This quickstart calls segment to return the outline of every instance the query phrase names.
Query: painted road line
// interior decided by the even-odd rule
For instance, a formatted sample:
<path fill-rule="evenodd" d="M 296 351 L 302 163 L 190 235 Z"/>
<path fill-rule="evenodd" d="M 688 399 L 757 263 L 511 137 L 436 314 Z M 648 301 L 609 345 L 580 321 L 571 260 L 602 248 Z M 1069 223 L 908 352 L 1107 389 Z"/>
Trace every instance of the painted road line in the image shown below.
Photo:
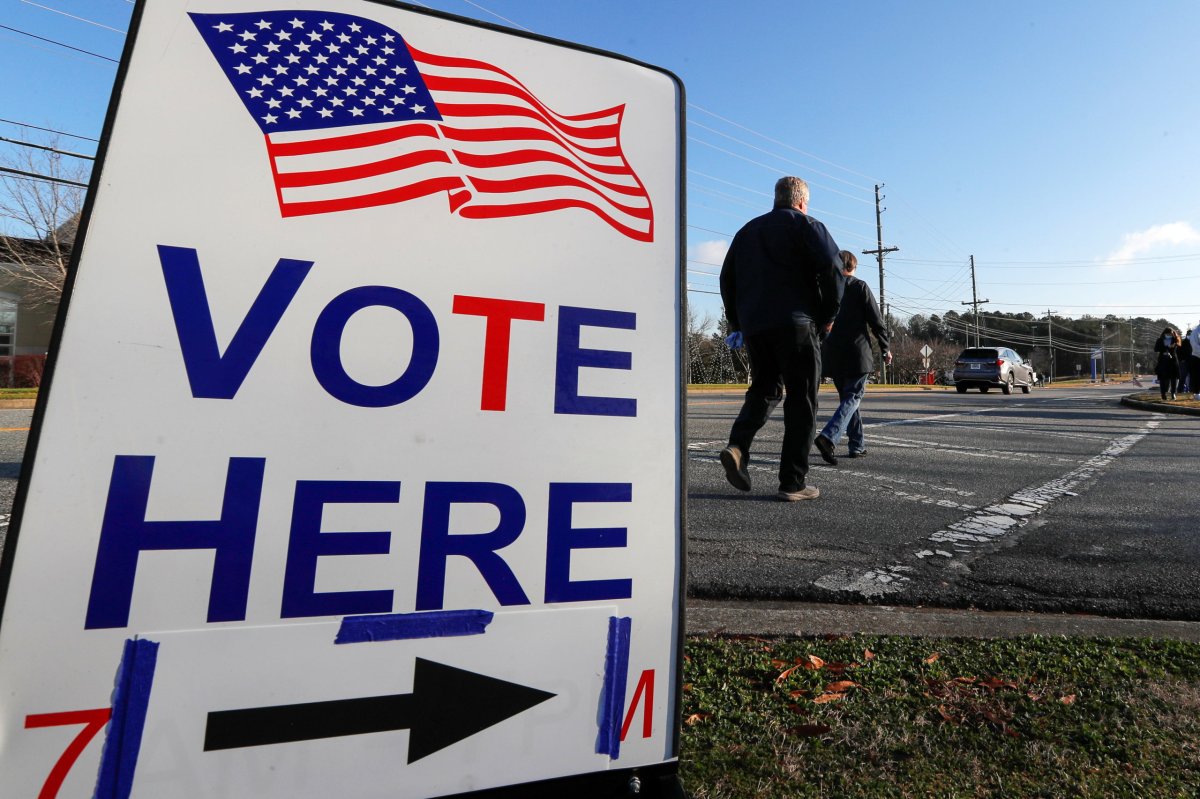
<path fill-rule="evenodd" d="M 1049 455 L 1039 453 L 991 450 L 982 452 L 978 447 L 971 447 L 928 441 L 922 441 L 878 435 L 870 437 L 873 444 L 897 448 L 924 449 L 943 451 L 975 457 L 1012 461 L 1047 460 L 1068 463 L 1077 463 L 1079 458 Z"/>
<path fill-rule="evenodd" d="M 1108 468 L 1116 458 L 1128 451 L 1160 425 L 1164 414 L 1156 414 L 1138 432 L 1113 439 L 1105 449 L 1065 475 L 1038 486 L 1031 486 L 1020 490 L 998 503 L 976 510 L 956 523 L 936 532 L 927 538 L 928 545 L 912 553 L 918 561 L 928 558 L 965 561 L 983 545 L 989 545 L 1023 526 L 1057 500 L 1067 496 L 1077 496 L 1076 490 Z M 867 598 L 897 593 L 906 589 L 912 580 L 911 574 L 915 569 L 902 563 L 894 563 L 888 566 L 861 572 L 847 568 L 824 576 L 813 582 L 816 587 L 842 593 L 855 593 Z"/>
<path fill-rule="evenodd" d="M 887 492 L 902 500 L 934 506 L 967 511 L 974 511 L 979 506 L 963 504 L 947 498 L 912 492 L 896 487 L 896 485 L 913 486 L 929 490 L 946 492 L 959 497 L 972 496 L 974 492 L 883 475 L 813 464 L 810 468 L 810 474 L 819 473 L 822 477 L 833 476 L 853 478 L 858 485 L 875 492 Z M 762 458 L 748 465 L 748 470 L 777 474 L 779 458 Z M 717 455 L 690 455 L 688 459 L 700 462 L 719 462 Z"/>
<path fill-rule="evenodd" d="M 1076 432 L 1038 431 L 1029 431 L 1031 435 L 1081 440 L 1105 441 L 1109 439 L 1108 435 Z M 973 431 L 990 431 L 1008 433 L 1015 431 L 1013 426 L 1008 427 L 955 423 L 939 421 L 932 424 L 946 428 L 955 428 Z"/>
<path fill-rule="evenodd" d="M 903 425 L 923 423 L 944 419 L 979 415 L 996 411 L 1020 407 L 1020 405 L 1007 405 L 1002 407 L 987 408 L 971 411 L 925 416 L 882 422 L 864 423 L 863 428 L 872 428 Z"/>

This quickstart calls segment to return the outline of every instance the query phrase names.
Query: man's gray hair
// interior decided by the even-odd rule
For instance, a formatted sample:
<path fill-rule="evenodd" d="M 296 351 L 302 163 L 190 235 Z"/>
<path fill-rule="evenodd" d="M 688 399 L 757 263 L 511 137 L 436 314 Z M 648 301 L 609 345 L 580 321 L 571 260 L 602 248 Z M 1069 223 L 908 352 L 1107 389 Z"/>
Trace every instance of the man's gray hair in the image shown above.
<path fill-rule="evenodd" d="M 779 179 L 775 185 L 775 208 L 786 208 L 797 207 L 808 202 L 809 198 L 809 189 L 807 183 L 799 177 L 789 176 Z"/>

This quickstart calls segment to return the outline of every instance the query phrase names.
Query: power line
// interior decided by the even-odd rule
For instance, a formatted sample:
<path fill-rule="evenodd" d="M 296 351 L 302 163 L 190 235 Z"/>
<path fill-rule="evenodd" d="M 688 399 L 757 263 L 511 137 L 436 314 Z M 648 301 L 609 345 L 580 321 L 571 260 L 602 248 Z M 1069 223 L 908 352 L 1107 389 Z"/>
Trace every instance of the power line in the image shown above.
<path fill-rule="evenodd" d="M 93 138 L 42 127 L 26 123 L 0 118 L 0 123 L 4 123 L 19 126 L 70 137 L 99 143 L 98 139 Z"/>
<path fill-rule="evenodd" d="M 877 180 L 854 170 L 802 150 L 779 140 L 775 139 L 713 112 L 689 101 L 687 106 L 761 138 L 774 144 L 784 147 L 807 157 L 865 179 L 873 183 Z"/>
<path fill-rule="evenodd" d="M 1031 269 L 1048 266 L 1058 268 L 1095 268 L 1107 266 L 1118 266 L 1148 263 L 1166 263 L 1190 260 L 1200 260 L 1200 253 L 1174 255 L 1134 257 L 1101 262 L 1078 259 L 1055 261 L 987 261 L 986 265 L 991 268 Z M 958 266 L 961 260 L 943 260 L 906 258 L 898 257 L 893 260 L 928 266 Z"/>
<path fill-rule="evenodd" d="M 808 173 L 816 174 L 861 190 L 866 191 L 866 187 L 837 177 L 784 157 L 738 138 L 702 124 L 693 120 L 689 120 L 689 124 L 742 145 L 751 149 L 771 156 L 791 165 L 800 167 Z"/>
<path fill-rule="evenodd" d="M 12 139 L 5 137 L 0 137 L 0 142 L 3 142 L 50 152 L 56 154 L 68 156 L 81 159 L 95 161 L 94 156 L 70 152 L 43 145 Z"/>
<path fill-rule="evenodd" d="M 0 24 L 0 28 L 26 36 L 61 47 L 111 62 L 115 64 L 119 62 L 115 59 L 54 40 L 39 36 L 26 31 L 20 30 L 6 25 Z"/>
<path fill-rule="evenodd" d="M 777 167 L 760 162 L 689 135 L 687 139 L 733 157 L 764 168 L 776 173 L 779 171 Z M 817 186 L 826 191 L 843 196 L 849 199 L 870 205 L 870 201 L 855 196 L 837 189 L 811 181 L 807 181 L 810 185 Z"/>
<path fill-rule="evenodd" d="M 11 174 L 19 177 L 40 180 L 47 182 L 71 186 L 86 189 L 88 188 L 87 184 L 46 175 L 14 169 L 8 167 L 0 166 L 0 173 Z"/>
<path fill-rule="evenodd" d="M 31 0 L 21 0 L 22 3 L 55 13 L 80 21 L 123 35 L 125 35 L 126 31 L 111 27 L 95 21 L 81 17 L 47 6 L 42 5 Z"/>
<path fill-rule="evenodd" d="M 1138 284 L 1152 282 L 1200 279 L 1200 274 L 1183 276 L 1159 278 L 1144 278 L 1136 280 L 1102 281 L 1039 282 L 1022 281 L 1018 282 L 1006 282 L 988 281 L 988 285 L 995 286 L 1027 286 L 1031 287 L 1046 286 L 1083 286 L 1106 285 Z M 931 282 L 939 282 L 938 279 L 918 278 L 909 278 L 910 281 Z"/>

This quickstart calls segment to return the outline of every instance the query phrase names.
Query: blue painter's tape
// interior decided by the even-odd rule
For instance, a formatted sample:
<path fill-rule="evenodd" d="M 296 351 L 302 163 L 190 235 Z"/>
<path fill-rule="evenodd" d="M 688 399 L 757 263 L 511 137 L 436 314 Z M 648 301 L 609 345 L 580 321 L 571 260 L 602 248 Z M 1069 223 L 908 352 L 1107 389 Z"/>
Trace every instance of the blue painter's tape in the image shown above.
<path fill-rule="evenodd" d="M 384 614 L 344 617 L 334 643 L 339 644 L 476 635 L 485 633 L 494 616 L 493 612 L 482 610 L 459 610 L 455 611 L 436 611 L 402 614 Z"/>
<path fill-rule="evenodd" d="M 610 617 L 606 655 L 604 684 L 602 689 L 599 728 L 596 751 L 600 754 L 606 754 L 612 759 L 618 759 L 620 750 L 620 736 L 625 699 L 630 652 L 631 617 Z"/>
<path fill-rule="evenodd" d="M 159 644 L 153 641 L 131 639 L 126 641 L 116 679 L 112 702 L 112 713 L 105 740 L 94 799 L 126 799 L 130 796 L 148 708 L 148 704 L 155 671 Z"/>

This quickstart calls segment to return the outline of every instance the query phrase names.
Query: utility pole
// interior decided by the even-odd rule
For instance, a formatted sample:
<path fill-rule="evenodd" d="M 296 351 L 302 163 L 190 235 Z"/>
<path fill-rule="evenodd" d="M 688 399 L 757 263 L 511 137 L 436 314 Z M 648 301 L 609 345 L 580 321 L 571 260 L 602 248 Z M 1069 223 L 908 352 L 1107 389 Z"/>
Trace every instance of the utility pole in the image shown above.
<path fill-rule="evenodd" d="M 875 207 L 877 227 L 877 248 L 873 250 L 863 250 L 862 254 L 876 255 L 879 269 L 879 302 L 881 311 L 884 317 L 885 325 L 888 325 L 888 314 L 885 295 L 884 272 L 884 257 L 885 253 L 898 251 L 899 247 L 893 246 L 885 248 L 882 243 L 881 204 L 882 197 L 880 191 L 884 184 L 875 184 Z M 881 358 L 880 367 L 881 382 L 887 382 L 886 375 L 887 365 Z"/>
<path fill-rule="evenodd" d="M 1107 382 L 1106 377 L 1105 339 L 1105 332 L 1106 326 L 1104 322 L 1100 322 L 1100 355 L 1101 381 L 1102 383 Z"/>
<path fill-rule="evenodd" d="M 972 288 L 972 293 L 973 299 L 969 302 L 960 302 L 960 304 L 967 305 L 972 305 L 974 309 L 975 333 L 975 347 L 980 346 L 980 335 L 979 314 L 978 305 L 990 302 L 988 299 L 978 300 L 977 296 L 975 270 L 974 258 L 972 254 L 970 257 Z M 968 339 L 968 345 L 970 344 Z"/>
<path fill-rule="evenodd" d="M 1055 363 L 1055 356 L 1053 347 L 1052 330 L 1052 315 L 1056 310 L 1047 309 L 1047 316 L 1048 334 L 1050 358 L 1050 383 L 1054 383 Z"/>

